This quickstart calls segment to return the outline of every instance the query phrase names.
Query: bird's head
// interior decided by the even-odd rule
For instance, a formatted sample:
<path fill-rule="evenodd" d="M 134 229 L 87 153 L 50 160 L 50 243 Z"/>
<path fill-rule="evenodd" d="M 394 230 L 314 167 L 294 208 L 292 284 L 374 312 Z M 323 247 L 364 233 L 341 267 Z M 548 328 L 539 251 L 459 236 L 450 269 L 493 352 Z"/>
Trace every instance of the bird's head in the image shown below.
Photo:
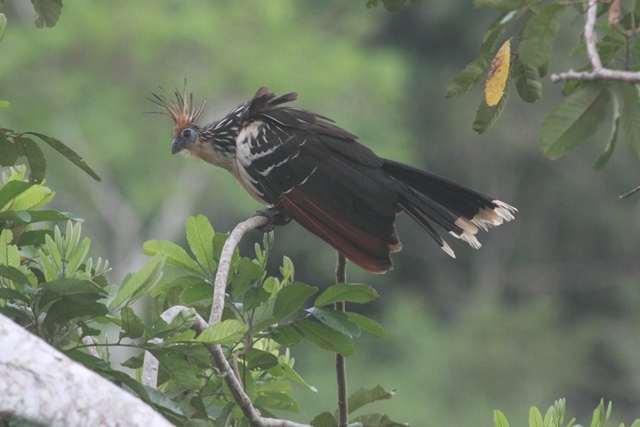
<path fill-rule="evenodd" d="M 196 123 L 203 111 L 206 102 L 204 102 L 198 107 L 194 109 L 193 102 L 193 93 L 186 94 L 186 81 L 182 95 L 177 89 L 174 94 L 176 99 L 169 99 L 168 93 L 158 95 L 153 94 L 154 99 L 150 100 L 158 105 L 165 111 L 161 113 L 170 117 L 174 120 L 172 147 L 172 155 L 185 150 L 189 151 L 199 139 L 199 133 L 200 129 Z"/>

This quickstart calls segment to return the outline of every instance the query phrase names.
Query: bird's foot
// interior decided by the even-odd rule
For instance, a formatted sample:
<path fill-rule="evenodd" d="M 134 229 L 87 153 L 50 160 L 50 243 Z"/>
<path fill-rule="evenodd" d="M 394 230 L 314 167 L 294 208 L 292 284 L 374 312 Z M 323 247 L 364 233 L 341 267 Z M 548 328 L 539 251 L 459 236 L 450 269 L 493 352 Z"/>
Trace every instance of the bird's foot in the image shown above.
<path fill-rule="evenodd" d="M 267 218 L 267 223 L 257 228 L 264 233 L 272 232 L 276 226 L 286 225 L 292 219 L 286 215 L 276 208 L 272 207 L 254 212 L 253 216 L 262 216 Z"/>

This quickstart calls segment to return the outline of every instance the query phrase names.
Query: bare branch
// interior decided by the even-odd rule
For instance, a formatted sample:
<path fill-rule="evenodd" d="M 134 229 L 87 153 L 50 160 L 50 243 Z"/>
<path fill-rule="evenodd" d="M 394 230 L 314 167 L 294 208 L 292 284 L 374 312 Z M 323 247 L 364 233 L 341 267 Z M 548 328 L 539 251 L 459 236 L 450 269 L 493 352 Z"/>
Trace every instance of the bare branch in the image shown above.
<path fill-rule="evenodd" d="M 550 75 L 550 80 L 555 83 L 569 80 L 592 81 L 618 81 L 630 83 L 640 83 L 640 72 L 635 72 L 619 70 L 615 70 L 604 68 L 587 72 L 579 72 L 572 70 L 565 72 L 557 73 Z"/>
<path fill-rule="evenodd" d="M 597 0 L 589 0 L 588 3 L 587 16 L 586 16 L 584 33 L 587 50 L 587 54 L 594 70 L 595 71 L 599 71 L 603 68 L 601 60 L 597 51 L 595 32 L 595 27 L 597 16 Z"/>
<path fill-rule="evenodd" d="M 555 83 L 558 82 L 571 80 L 592 81 L 600 81 L 604 80 L 611 81 L 621 81 L 631 83 L 636 83 L 640 82 L 640 72 L 633 72 L 629 71 L 608 69 L 603 67 L 602 63 L 597 50 L 595 30 L 598 0 L 589 0 L 586 17 L 584 30 L 584 34 L 588 57 L 592 67 L 592 71 L 578 72 L 571 70 L 560 73 L 555 73 L 550 76 L 550 80 Z"/>
<path fill-rule="evenodd" d="M 640 185 L 632 190 L 620 196 L 619 197 L 620 200 L 624 200 L 635 194 L 640 191 Z"/>
<path fill-rule="evenodd" d="M 159 361 L 148 351 L 144 351 L 143 369 L 141 383 L 150 387 L 157 388 L 157 382 L 159 366 Z M 184 310 L 187 310 L 187 307 L 181 306 L 174 306 L 169 308 L 159 316 L 167 323 L 171 323 L 177 315 Z M 153 338 L 149 343 L 160 343 L 164 340 L 160 338 Z"/>
<path fill-rule="evenodd" d="M 224 300 L 228 275 L 233 254 L 235 249 L 246 232 L 267 224 L 268 218 L 261 216 L 254 216 L 237 225 L 234 229 L 225 243 L 223 247 L 214 284 L 214 294 L 212 308 L 209 320 L 210 325 L 217 323 L 220 321 L 224 307 Z"/>
<path fill-rule="evenodd" d="M 173 425 L 139 399 L 104 378 L 72 360 L 49 345 L 41 339 L 25 330 L 4 316 L 0 314 L 0 363 L 0 414 L 8 419 L 25 421 L 33 425 L 78 427 L 91 425 L 112 426 L 147 426 L 169 427 Z"/>

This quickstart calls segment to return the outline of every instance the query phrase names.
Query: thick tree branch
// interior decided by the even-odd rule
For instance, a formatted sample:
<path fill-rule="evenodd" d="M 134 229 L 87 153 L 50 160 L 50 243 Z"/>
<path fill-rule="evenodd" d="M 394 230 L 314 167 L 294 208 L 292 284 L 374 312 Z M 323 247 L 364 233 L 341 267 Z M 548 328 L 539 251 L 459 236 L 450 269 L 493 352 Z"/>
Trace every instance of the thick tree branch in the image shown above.
<path fill-rule="evenodd" d="M 0 314 L 0 405 L 0 419 L 25 421 L 31 424 L 40 426 L 81 427 L 93 425 L 108 426 L 145 426 L 172 427 L 170 423 L 146 404 L 134 396 L 64 355 L 39 338 L 17 325 L 6 317 Z"/>
<path fill-rule="evenodd" d="M 589 0 L 588 4 L 584 30 L 584 34 L 588 57 L 592 67 L 592 71 L 579 72 L 572 70 L 565 72 L 552 74 L 550 78 L 553 83 L 558 82 L 571 80 L 594 81 L 621 81 L 631 83 L 636 83 L 640 82 L 640 72 L 633 72 L 629 71 L 608 69 L 603 66 L 597 50 L 595 30 L 598 0 Z"/>

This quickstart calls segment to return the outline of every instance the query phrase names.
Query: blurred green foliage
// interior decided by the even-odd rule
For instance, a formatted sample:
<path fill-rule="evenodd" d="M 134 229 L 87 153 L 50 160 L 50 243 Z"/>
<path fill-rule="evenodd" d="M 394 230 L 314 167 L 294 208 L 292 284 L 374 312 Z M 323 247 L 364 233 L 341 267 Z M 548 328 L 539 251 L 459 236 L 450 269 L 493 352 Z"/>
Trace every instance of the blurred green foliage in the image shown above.
<path fill-rule="evenodd" d="M 585 419 L 602 398 L 616 402 L 616 417 L 627 422 L 637 417 L 636 395 L 640 392 L 638 323 L 640 319 L 638 200 L 618 201 L 617 195 L 637 185 L 637 155 L 627 146 L 620 146 L 601 172 L 592 165 L 611 140 L 610 131 L 597 130 L 593 140 L 553 163 L 539 154 L 538 135 L 543 120 L 560 100 L 559 90 L 541 76 L 544 96 L 534 105 L 513 100 L 504 108 L 500 121 L 480 136 L 471 128 L 480 92 L 444 101 L 448 82 L 482 52 L 482 36 L 497 16 L 489 10 L 474 10 L 468 2 L 430 1 L 389 14 L 382 7 L 366 9 L 363 2 L 225 1 L 198 3 L 157 0 L 152 4 L 116 0 L 108 2 L 67 2 L 54 29 L 35 29 L 33 6 L 25 1 L 6 1 L 1 8 L 10 23 L 1 44 L 0 98 L 12 104 L 0 111 L 0 126 L 52 134 L 83 155 L 104 180 L 98 185 L 64 160 L 47 164 L 47 184 L 58 191 L 53 204 L 86 219 L 84 231 L 91 236 L 95 251 L 111 259 L 116 281 L 142 265 L 141 247 L 149 239 L 181 240 L 186 217 L 206 213 L 217 230 L 228 230 L 258 207 L 229 176 L 202 163 L 170 157 L 171 124 L 145 100 L 160 86 L 171 91 L 186 77 L 197 101 L 208 100 L 203 120 L 219 118 L 265 84 L 277 93 L 299 91 L 299 105 L 332 118 L 383 156 L 415 164 L 497 196 L 519 208 L 518 220 L 481 237 L 484 246 L 480 252 L 458 246 L 458 260 L 450 260 L 405 218 L 398 219 L 404 251 L 395 255 L 396 270 L 384 276 L 374 277 L 351 268 L 351 280 L 372 283 L 381 297 L 364 314 L 381 320 L 389 333 L 383 342 L 365 337 L 356 340 L 356 354 L 348 359 L 349 383 L 396 388 L 398 397 L 384 404 L 391 416 L 418 425 L 444 425 L 490 423 L 491 409 L 500 409 L 511 419 L 524 420 L 531 405 L 541 406 L 561 396 L 568 398 L 570 417 Z M 323 289 L 332 282 L 333 251 L 292 224 L 279 230 L 273 260 L 288 254 L 297 266 L 297 279 Z M 335 403 L 331 356 L 310 346 L 296 350 L 297 369 L 320 393 L 300 391 L 299 400 L 304 419 Z M 565 55 L 578 43 L 582 24 L 563 15 L 548 68 L 555 71 L 581 67 L 585 60 Z"/>

